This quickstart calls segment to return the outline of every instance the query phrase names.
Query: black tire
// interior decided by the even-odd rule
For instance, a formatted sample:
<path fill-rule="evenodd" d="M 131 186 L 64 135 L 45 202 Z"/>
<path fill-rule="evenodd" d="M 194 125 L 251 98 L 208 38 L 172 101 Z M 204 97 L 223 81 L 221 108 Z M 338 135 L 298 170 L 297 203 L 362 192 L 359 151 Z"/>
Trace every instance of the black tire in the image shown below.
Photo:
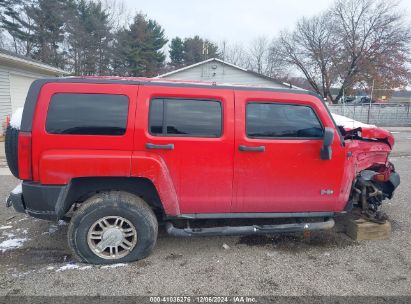
<path fill-rule="evenodd" d="M 11 127 L 12 126 L 8 125 L 6 130 L 5 141 L 5 153 L 7 161 L 8 166 L 11 172 L 14 176 L 18 178 L 18 140 L 19 130 Z"/>
<path fill-rule="evenodd" d="M 85 201 L 75 213 L 70 222 L 68 229 L 68 240 L 69 246 L 75 256 L 79 261 L 94 264 L 109 264 L 135 261 L 145 258 L 150 254 L 156 243 L 158 231 L 158 222 L 151 208 L 140 198 L 130 193 L 118 191 L 110 191 L 97 194 Z M 137 242 L 135 246 L 128 255 L 117 259 L 105 259 L 95 254 L 88 244 L 87 237 L 89 230 L 95 222 L 107 216 L 119 216 L 127 220 L 134 225 L 137 235 Z"/>

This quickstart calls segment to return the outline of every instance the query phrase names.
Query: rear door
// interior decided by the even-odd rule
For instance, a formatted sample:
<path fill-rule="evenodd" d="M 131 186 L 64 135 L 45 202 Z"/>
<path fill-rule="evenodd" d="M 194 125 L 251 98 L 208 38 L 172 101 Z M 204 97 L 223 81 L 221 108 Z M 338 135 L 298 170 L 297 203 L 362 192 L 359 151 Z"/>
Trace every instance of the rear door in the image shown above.
<path fill-rule="evenodd" d="M 234 140 L 234 99 L 232 90 L 209 89 L 181 87 L 141 86 L 139 94 L 136 118 L 135 150 L 159 155 L 166 164 L 179 200 L 180 212 L 184 214 L 191 213 L 208 213 L 229 212 L 232 201 L 232 195 Z M 132 167 L 138 167 L 138 162 L 133 162 Z"/>
<path fill-rule="evenodd" d="M 320 152 L 323 142 L 323 133 L 324 127 L 334 127 L 332 121 L 316 98 L 308 95 L 250 91 L 236 91 L 236 131 L 234 184 L 236 193 L 233 205 L 232 212 L 293 212 L 326 211 L 335 210 L 338 201 L 347 193 L 347 189 L 342 189 L 342 181 L 345 160 L 344 149 L 341 145 L 336 130 L 334 136 L 332 160 L 320 160 Z"/>

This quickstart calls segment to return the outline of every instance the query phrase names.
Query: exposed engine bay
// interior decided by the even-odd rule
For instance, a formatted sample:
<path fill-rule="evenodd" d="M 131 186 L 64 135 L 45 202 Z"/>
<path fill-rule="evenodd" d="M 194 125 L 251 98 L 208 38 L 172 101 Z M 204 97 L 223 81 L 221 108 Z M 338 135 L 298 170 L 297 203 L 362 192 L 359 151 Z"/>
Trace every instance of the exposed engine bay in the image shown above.
<path fill-rule="evenodd" d="M 383 224 L 388 218 L 386 214 L 380 210 L 382 203 L 385 199 L 391 199 L 395 190 L 400 183 L 400 176 L 395 171 L 394 165 L 388 161 L 388 152 L 384 163 L 377 161 L 369 167 L 358 172 L 353 184 L 349 201 L 350 206 L 358 208 L 361 216 L 371 221 Z M 366 129 L 360 128 L 349 130 L 340 127 L 340 131 L 345 140 L 360 141 L 370 143 L 381 143 L 387 145 L 390 151 L 394 144 L 394 140 L 391 134 L 386 130 L 375 128 Z"/>
<path fill-rule="evenodd" d="M 389 162 L 387 166 L 381 165 L 364 170 L 357 177 L 354 183 L 350 197 L 350 202 L 355 206 L 360 208 L 362 216 L 374 222 L 383 223 L 387 220 L 386 214 L 379 210 L 383 200 L 392 198 L 394 190 L 400 183 L 400 177 L 395 171 L 394 166 Z"/>

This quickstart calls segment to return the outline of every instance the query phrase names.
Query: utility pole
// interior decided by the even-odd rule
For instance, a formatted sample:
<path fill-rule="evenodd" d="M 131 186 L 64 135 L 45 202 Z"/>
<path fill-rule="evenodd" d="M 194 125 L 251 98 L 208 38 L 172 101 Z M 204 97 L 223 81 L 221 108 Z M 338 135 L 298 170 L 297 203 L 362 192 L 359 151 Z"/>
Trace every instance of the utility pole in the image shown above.
<path fill-rule="evenodd" d="M 208 58 L 209 50 L 209 46 L 207 42 L 205 41 L 203 41 L 202 53 L 203 57 L 203 61 L 207 60 Z M 202 67 L 202 78 L 207 77 L 208 75 L 208 64 L 206 65 L 203 64 Z"/>
<path fill-rule="evenodd" d="M 372 102 L 374 87 L 374 80 L 373 78 L 371 91 L 370 98 L 368 112 L 367 120 L 367 124 L 371 123 L 370 122 L 370 114 Z"/>
<path fill-rule="evenodd" d="M 345 97 L 345 89 L 343 89 L 342 101 L 343 103 L 343 116 L 345 116 L 345 100 L 346 102 Z"/>

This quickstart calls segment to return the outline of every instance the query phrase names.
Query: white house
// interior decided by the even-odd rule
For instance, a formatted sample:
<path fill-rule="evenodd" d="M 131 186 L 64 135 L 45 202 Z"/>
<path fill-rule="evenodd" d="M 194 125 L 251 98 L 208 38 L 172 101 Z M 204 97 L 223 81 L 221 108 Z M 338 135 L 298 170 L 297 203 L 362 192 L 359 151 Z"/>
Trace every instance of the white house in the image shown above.
<path fill-rule="evenodd" d="M 291 85 L 240 67 L 216 58 L 213 58 L 176 70 L 157 76 L 160 78 L 175 80 L 183 80 L 206 81 L 219 83 L 242 84 L 246 84 L 255 86 L 259 86 L 279 88 L 291 88 Z"/>
<path fill-rule="evenodd" d="M 63 70 L 42 63 L 23 56 L 20 56 L 0 48 L 0 129 L 0 133 L 3 133 L 2 129 L 2 125 L 8 115 L 12 114 L 15 109 L 24 105 L 25 99 L 29 88 L 32 82 L 36 79 L 47 77 L 51 77 L 68 75 L 69 73 Z"/>

